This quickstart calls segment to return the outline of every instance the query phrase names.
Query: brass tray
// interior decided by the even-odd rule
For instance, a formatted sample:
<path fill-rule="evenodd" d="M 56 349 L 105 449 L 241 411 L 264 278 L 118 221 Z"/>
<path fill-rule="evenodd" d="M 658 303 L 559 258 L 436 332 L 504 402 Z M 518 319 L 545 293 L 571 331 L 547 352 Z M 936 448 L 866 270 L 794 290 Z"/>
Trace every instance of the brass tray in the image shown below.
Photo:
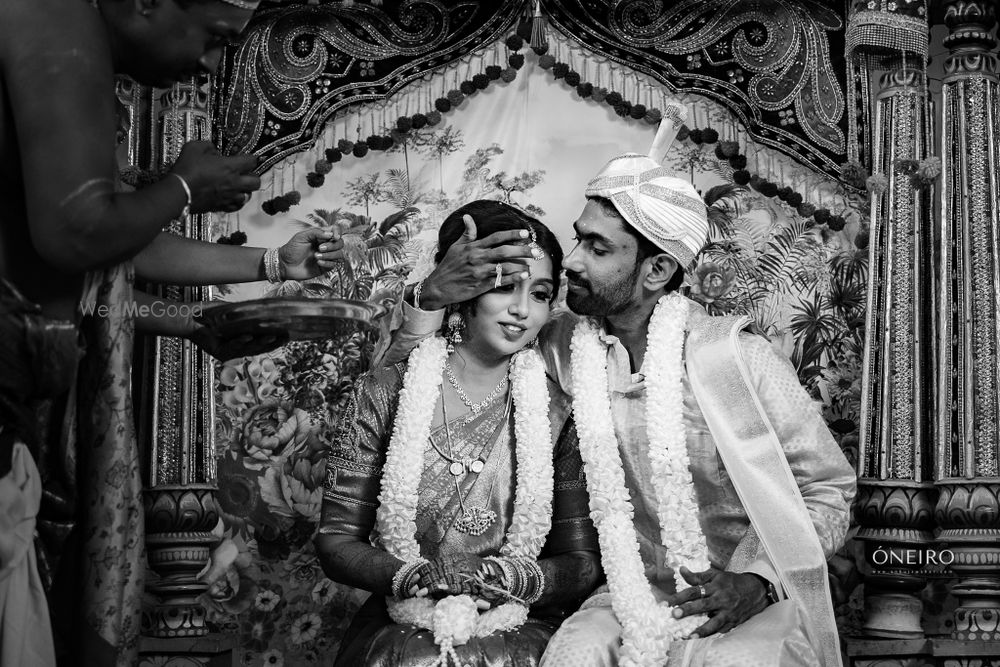
<path fill-rule="evenodd" d="M 251 356 L 275 349 L 291 341 L 322 339 L 354 332 L 363 327 L 370 327 L 388 311 L 384 305 L 345 299 L 319 299 L 292 297 L 288 298 L 269 298 L 229 303 L 205 309 L 198 320 L 213 338 L 213 355 L 223 361 L 244 356 Z"/>

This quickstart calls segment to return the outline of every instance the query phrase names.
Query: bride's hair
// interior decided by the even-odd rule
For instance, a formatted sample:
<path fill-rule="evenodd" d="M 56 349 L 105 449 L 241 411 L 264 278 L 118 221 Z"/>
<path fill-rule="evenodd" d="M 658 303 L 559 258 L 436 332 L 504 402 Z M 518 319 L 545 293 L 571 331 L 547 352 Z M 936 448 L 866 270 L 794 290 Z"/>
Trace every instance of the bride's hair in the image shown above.
<path fill-rule="evenodd" d="M 478 239 L 482 239 L 496 232 L 517 229 L 526 229 L 533 232 L 534 239 L 551 260 L 553 285 L 552 300 L 556 299 L 559 293 L 563 254 L 562 248 L 554 235 L 544 224 L 515 207 L 498 201 L 490 200 L 477 200 L 462 206 L 451 213 L 444 221 L 439 231 L 438 250 L 433 261 L 438 264 L 451 246 L 460 239 L 466 229 L 462 217 L 467 214 L 475 221 Z"/>

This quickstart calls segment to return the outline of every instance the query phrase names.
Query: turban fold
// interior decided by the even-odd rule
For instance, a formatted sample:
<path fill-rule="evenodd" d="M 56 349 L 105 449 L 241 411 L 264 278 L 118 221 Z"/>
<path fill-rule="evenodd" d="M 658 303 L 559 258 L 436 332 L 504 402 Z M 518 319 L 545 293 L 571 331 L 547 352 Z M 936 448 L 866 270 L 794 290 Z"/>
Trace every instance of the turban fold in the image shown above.
<path fill-rule="evenodd" d="M 646 155 L 626 154 L 610 161 L 587 186 L 585 194 L 588 198 L 599 197 L 608 199 L 627 223 L 664 252 L 674 258 L 682 269 L 688 269 L 707 241 L 709 230 L 706 206 L 698 192 L 689 181 L 672 176 L 670 171 Z"/>

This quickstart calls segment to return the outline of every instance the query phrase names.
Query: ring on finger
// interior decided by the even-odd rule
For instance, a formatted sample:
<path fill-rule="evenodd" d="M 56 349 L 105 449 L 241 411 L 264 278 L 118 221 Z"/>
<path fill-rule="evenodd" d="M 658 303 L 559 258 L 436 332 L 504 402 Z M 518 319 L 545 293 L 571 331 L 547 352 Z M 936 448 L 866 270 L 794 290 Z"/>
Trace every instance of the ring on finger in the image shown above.
<path fill-rule="evenodd" d="M 707 597 L 708 595 L 704 585 L 699 585 L 698 588 L 700 597 L 703 598 Z"/>
<path fill-rule="evenodd" d="M 503 268 L 501 264 L 497 262 L 495 270 L 495 274 L 494 289 L 500 288 L 503 274 Z"/>

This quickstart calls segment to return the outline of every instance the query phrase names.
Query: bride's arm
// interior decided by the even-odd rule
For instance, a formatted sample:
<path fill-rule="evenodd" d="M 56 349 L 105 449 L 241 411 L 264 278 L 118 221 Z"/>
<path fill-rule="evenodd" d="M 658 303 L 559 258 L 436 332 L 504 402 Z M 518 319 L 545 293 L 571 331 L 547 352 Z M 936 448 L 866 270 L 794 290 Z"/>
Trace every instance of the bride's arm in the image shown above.
<path fill-rule="evenodd" d="M 314 539 L 321 566 L 326 576 L 335 582 L 366 590 L 386 596 L 392 595 L 392 579 L 404 562 L 380 549 L 372 546 L 366 540 L 354 535 L 334 534 L 320 534 Z"/>
<path fill-rule="evenodd" d="M 331 439 L 331 446 L 327 456 L 327 471 L 319 533 L 314 540 L 322 569 L 331 580 L 384 595 L 392 595 L 392 578 L 404 562 L 371 545 L 369 539 L 375 525 L 384 456 L 394 414 L 400 379 L 398 368 L 387 367 L 362 375 L 355 384 L 351 398 L 340 417 L 339 423 Z"/>
<path fill-rule="evenodd" d="M 576 604 L 594 590 L 603 577 L 600 561 L 597 534 L 589 515 L 589 500 L 575 426 L 571 420 L 567 420 L 561 431 L 556 447 L 552 526 L 542 558 L 538 561 L 544 575 L 544 588 L 536 606 Z"/>

